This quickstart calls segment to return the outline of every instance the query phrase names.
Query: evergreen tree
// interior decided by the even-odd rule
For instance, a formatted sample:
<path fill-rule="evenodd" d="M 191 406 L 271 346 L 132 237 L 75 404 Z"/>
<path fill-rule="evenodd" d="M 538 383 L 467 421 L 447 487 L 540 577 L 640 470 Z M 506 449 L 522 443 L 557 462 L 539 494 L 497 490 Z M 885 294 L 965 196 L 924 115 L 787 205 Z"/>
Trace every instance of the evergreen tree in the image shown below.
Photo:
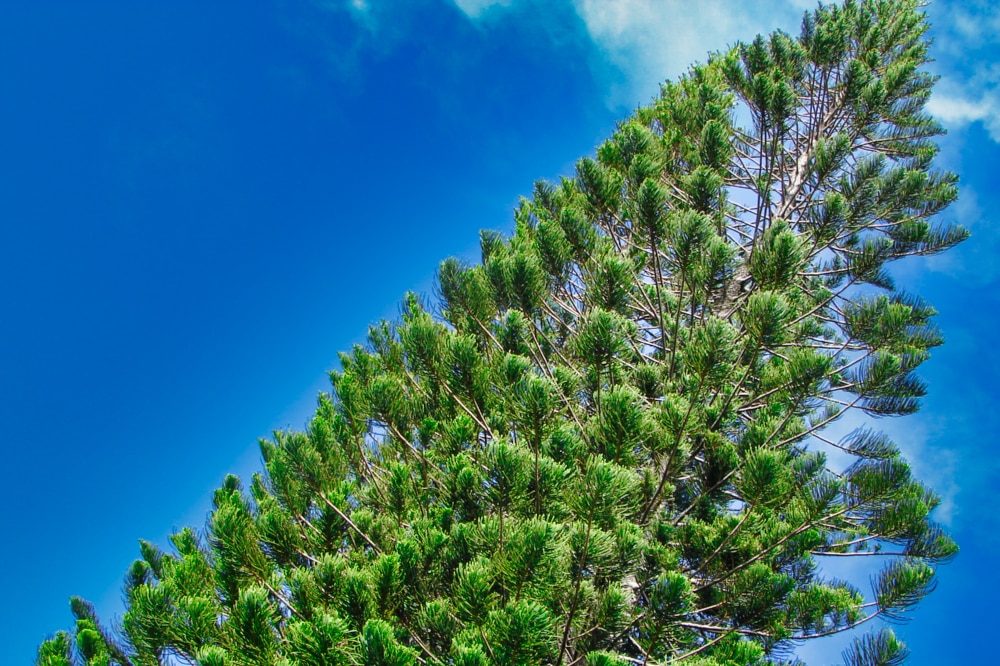
<path fill-rule="evenodd" d="M 482 263 L 469 267 L 452 258 L 439 267 L 439 298 L 431 306 L 407 295 L 399 320 L 372 326 L 366 344 L 346 353 L 305 432 L 279 432 L 260 445 L 265 469 L 245 488 L 232 476 L 216 492 L 205 535 L 182 529 L 168 554 L 147 541 L 125 578 L 125 615 L 113 630 L 102 625 L 89 604 L 74 598 L 75 634 L 60 633 L 40 647 L 38 665 L 282 665 L 622 666 L 632 664 L 748 665 L 779 661 L 799 642 L 882 620 L 898 620 L 934 586 L 934 566 L 956 554 L 956 545 L 929 517 L 939 498 L 912 476 L 895 443 L 864 427 L 835 442 L 823 429 L 849 411 L 881 416 L 913 413 L 925 388 L 913 372 L 942 340 L 931 323 L 932 307 L 895 287 L 887 265 L 896 259 L 939 252 L 966 238 L 965 230 L 929 220 L 956 198 L 956 176 L 931 169 L 941 127 L 923 111 L 934 79 L 920 68 L 927 62 L 926 22 L 919 0 L 851 0 L 806 14 L 798 39 L 779 31 L 710 57 L 621 124 L 610 139 L 559 183 L 539 183 L 516 210 L 514 235 L 481 234 Z M 889 631 L 877 631 L 856 641 L 843 658 L 851 666 L 900 663 L 906 650 Z M 829 557 L 866 557 L 882 566 L 867 588 L 826 578 L 817 566 Z"/>

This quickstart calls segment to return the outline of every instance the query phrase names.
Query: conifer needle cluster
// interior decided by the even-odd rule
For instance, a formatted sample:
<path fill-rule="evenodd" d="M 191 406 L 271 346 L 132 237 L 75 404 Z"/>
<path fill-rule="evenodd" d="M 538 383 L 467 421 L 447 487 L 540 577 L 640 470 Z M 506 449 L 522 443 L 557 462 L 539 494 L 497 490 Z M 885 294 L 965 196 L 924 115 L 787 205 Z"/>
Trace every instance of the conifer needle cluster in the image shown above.
<path fill-rule="evenodd" d="M 516 210 L 514 234 L 482 233 L 482 263 L 443 262 L 434 303 L 407 296 L 399 320 L 372 326 L 366 344 L 346 353 L 305 432 L 279 432 L 260 445 L 265 469 L 245 487 L 233 476 L 218 489 L 204 535 L 187 528 L 173 536 L 169 553 L 146 541 L 124 580 L 125 612 L 113 628 L 101 623 L 90 604 L 74 598 L 75 633 L 59 633 L 41 646 L 37 663 L 44 666 L 252 666 L 497 666 L 756 665 L 789 659 L 797 643 L 871 623 L 842 658 L 848 666 L 898 664 L 906 649 L 881 622 L 898 620 L 934 586 L 934 568 L 958 549 L 929 515 L 940 500 L 914 477 L 893 441 L 866 426 L 835 440 L 824 429 L 847 414 L 902 415 L 915 411 L 925 387 L 913 373 L 940 341 L 931 306 L 895 287 L 888 265 L 904 256 L 937 254 L 967 237 L 964 229 L 932 221 L 956 196 L 956 177 L 932 168 L 940 127 L 924 110 L 934 79 L 927 71 L 927 24 L 918 0 L 849 0 L 807 13 L 797 39 L 781 32 L 736 45 L 662 87 L 660 97 L 625 120 L 570 179 L 538 184 Z M 828 579 L 821 566 L 829 558 L 864 558 L 878 573 L 853 581 Z"/>

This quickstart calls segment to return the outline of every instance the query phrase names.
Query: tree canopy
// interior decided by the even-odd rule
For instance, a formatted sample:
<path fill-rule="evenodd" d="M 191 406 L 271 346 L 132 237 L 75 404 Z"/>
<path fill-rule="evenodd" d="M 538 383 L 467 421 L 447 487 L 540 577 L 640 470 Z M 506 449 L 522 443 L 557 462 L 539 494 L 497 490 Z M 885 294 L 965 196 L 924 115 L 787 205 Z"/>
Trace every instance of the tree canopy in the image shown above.
<path fill-rule="evenodd" d="M 792 659 L 795 644 L 880 620 L 897 621 L 934 586 L 934 568 L 958 549 L 930 516 L 939 499 L 915 478 L 892 440 L 866 425 L 837 440 L 825 428 L 852 413 L 879 417 L 913 413 L 925 388 L 914 372 L 940 342 L 931 306 L 893 284 L 891 261 L 943 251 L 967 237 L 962 228 L 931 219 L 956 198 L 956 176 L 933 168 L 939 125 L 923 110 L 935 79 L 925 71 L 928 27 L 919 0 L 852 0 L 806 13 L 798 38 L 780 32 L 713 54 L 624 121 L 571 178 L 537 184 L 514 212 L 514 234 L 481 233 L 481 263 L 443 262 L 433 301 L 407 295 L 398 320 L 373 325 L 366 344 L 345 353 L 305 432 L 279 432 L 260 444 L 264 467 L 245 488 L 231 475 L 216 492 L 207 529 L 175 533 L 169 553 L 147 541 L 124 579 L 125 613 L 114 628 L 102 622 L 88 602 L 72 599 L 76 627 L 41 644 L 37 664 L 49 666 L 257 665 L 471 666 L 668 664 L 743 666 Z M 898 664 L 905 647 L 878 621 L 842 655 L 847 666 Z M 820 566 L 827 558 L 861 558 L 880 567 L 870 581 L 831 580 Z"/>

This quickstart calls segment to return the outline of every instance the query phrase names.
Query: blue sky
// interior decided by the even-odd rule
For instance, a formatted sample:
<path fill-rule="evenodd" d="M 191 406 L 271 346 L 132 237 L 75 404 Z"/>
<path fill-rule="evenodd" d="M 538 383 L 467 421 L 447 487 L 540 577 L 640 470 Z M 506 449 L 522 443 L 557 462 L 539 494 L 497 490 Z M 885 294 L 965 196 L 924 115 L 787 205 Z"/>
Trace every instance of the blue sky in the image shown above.
<path fill-rule="evenodd" d="M 795 33 L 805 2 L 630 0 L 454 0 L 170 3 L 60 2 L 4 2 L 0 8 L 0 307 L 0 422 L 4 435 L 5 481 L 0 487 L 0 581 L 10 600 L 0 608 L 5 661 L 27 664 L 44 635 L 69 626 L 68 595 L 89 597 L 108 616 L 120 611 L 119 584 L 141 537 L 162 543 L 178 527 L 203 524 L 211 491 L 228 471 L 247 475 L 258 467 L 256 440 L 276 428 L 303 426 L 338 352 L 361 340 L 370 322 L 393 315 L 406 289 L 430 293 L 436 263 L 451 254 L 474 258 L 479 228 L 511 229 L 511 209 L 536 178 L 557 178 L 612 131 L 615 121 L 654 96 L 658 83 L 714 49 L 778 26 Z M 992 617 L 1000 582 L 1000 523 L 994 510 L 1000 463 L 992 451 L 1000 423 L 994 388 L 1000 384 L 1000 348 L 991 341 L 1000 317 L 1000 231 L 992 222 L 1000 203 L 995 174 L 1000 173 L 1000 12 L 990 2 L 932 3 L 935 70 L 942 77 L 931 107 L 949 129 L 939 164 L 962 175 L 962 198 L 947 215 L 972 229 L 974 237 L 951 254 L 900 266 L 898 279 L 936 304 L 947 343 L 923 369 L 931 390 L 920 415 L 881 423 L 897 437 L 919 472 L 946 500 L 939 513 L 963 547 L 958 559 L 940 571 L 940 587 L 899 632 L 913 650 L 912 664 L 991 661 L 973 618 Z M 811 664 L 838 663 L 841 645 L 835 641 L 801 651 Z"/>

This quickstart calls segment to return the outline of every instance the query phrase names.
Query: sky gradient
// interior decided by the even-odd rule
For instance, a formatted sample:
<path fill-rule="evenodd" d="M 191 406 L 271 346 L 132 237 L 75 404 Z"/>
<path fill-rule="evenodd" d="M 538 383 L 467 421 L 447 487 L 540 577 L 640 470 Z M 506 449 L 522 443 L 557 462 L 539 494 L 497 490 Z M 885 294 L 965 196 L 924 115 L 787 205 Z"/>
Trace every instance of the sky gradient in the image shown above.
<path fill-rule="evenodd" d="M 302 428 L 339 352 L 362 340 L 370 322 L 394 315 L 405 290 L 432 295 L 435 266 L 448 255 L 476 259 L 479 228 L 512 229 L 511 209 L 536 179 L 566 176 L 626 115 L 709 51 L 778 27 L 795 34 L 806 1 L 704 1 L 697 6 L 670 0 L 454 0 L 170 3 L 60 2 L 4 2 L 0 8 L 0 351 L 0 424 L 5 435 L 5 482 L 0 487 L 0 582 L 12 599 L 0 608 L 4 663 L 30 663 L 43 637 L 71 625 L 68 595 L 88 597 L 106 617 L 120 612 L 120 583 L 142 537 L 163 545 L 168 534 L 186 525 L 202 528 L 213 490 L 228 471 L 247 476 L 259 467 L 256 441 L 276 428 Z M 947 255 L 902 264 L 896 272 L 900 285 L 924 295 L 940 312 L 937 322 L 948 340 L 920 372 L 930 388 L 921 413 L 878 423 L 895 436 L 918 472 L 945 500 L 936 517 L 949 526 L 963 552 L 939 572 L 939 588 L 897 632 L 912 648 L 911 664 L 988 663 L 987 648 L 969 618 L 991 617 L 1000 587 L 1000 522 L 994 509 L 1000 466 L 993 449 L 999 427 L 1000 347 L 990 342 L 1000 321 L 1000 232 L 993 219 L 1000 208 L 1000 11 L 988 2 L 936 2 L 931 5 L 934 71 L 942 77 L 930 106 L 947 128 L 939 164 L 961 176 L 961 199 L 945 216 L 970 228 L 974 237 Z M 843 641 L 830 641 L 799 652 L 811 664 L 838 664 Z"/>

